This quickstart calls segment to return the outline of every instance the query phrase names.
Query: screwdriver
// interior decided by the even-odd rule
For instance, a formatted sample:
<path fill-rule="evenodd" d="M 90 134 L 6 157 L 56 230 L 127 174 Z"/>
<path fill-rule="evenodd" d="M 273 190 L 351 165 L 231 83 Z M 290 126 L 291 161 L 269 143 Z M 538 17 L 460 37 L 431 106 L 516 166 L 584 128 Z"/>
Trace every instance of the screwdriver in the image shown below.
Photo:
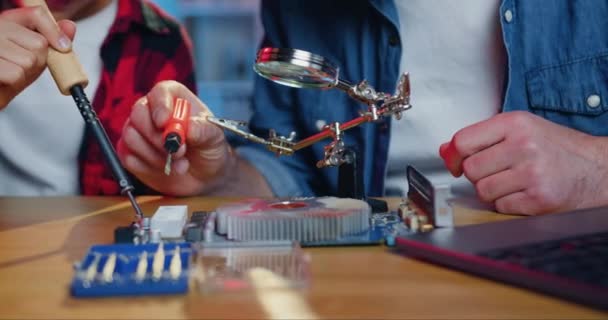
<path fill-rule="evenodd" d="M 174 104 L 173 112 L 167 124 L 163 133 L 164 148 L 168 153 L 165 165 L 164 172 L 166 175 L 170 175 L 171 169 L 172 155 L 178 151 L 180 147 L 185 141 L 187 132 L 191 106 L 187 100 L 180 98 L 176 98 Z"/>
<path fill-rule="evenodd" d="M 106 132 L 91 105 L 84 91 L 84 87 L 88 84 L 88 78 L 73 51 L 66 53 L 59 52 L 49 47 L 47 62 L 51 74 L 57 85 L 60 92 L 64 95 L 71 95 L 73 98 L 81 114 L 97 142 L 121 189 L 121 194 L 127 195 L 132 206 L 135 211 L 139 226 L 141 227 L 143 217 L 143 213 L 133 194 L 134 187 L 131 183 L 125 171 L 121 165 L 114 149 L 110 142 Z M 50 17 L 52 16 L 44 0 L 22 0 L 23 4 L 27 6 L 39 6 L 46 10 Z"/>

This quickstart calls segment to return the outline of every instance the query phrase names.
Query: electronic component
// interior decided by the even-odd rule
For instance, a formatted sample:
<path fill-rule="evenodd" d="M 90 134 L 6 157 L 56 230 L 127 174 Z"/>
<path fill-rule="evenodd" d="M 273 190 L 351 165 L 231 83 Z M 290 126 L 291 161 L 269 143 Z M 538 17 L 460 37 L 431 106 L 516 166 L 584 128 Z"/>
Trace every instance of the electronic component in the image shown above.
<path fill-rule="evenodd" d="M 188 206 L 160 206 L 150 220 L 150 228 L 152 232 L 160 231 L 160 237 L 163 239 L 174 239 L 181 238 L 183 233 L 184 227 L 186 225 L 188 217 Z"/>
<path fill-rule="evenodd" d="M 431 230 L 436 227 L 448 226 L 452 223 L 452 210 L 448 202 L 449 186 L 435 186 L 411 166 L 408 170 L 409 195 L 411 199 L 404 199 L 397 212 L 373 212 L 368 202 L 356 199 L 331 197 L 278 199 L 250 199 L 221 206 L 212 212 L 195 212 L 187 224 L 188 210 L 186 206 L 161 206 L 150 220 L 150 232 L 148 238 L 151 243 L 162 241 L 180 241 L 199 242 L 208 248 L 233 247 L 255 247 L 281 244 L 292 241 L 299 241 L 302 246 L 325 246 L 375 244 L 384 243 L 392 246 L 397 236 L 407 233 Z"/>
<path fill-rule="evenodd" d="M 218 222 L 217 229 L 220 234 L 225 234 L 228 239 L 243 241 L 261 241 L 294 240 L 305 242 L 311 242 L 338 239 L 342 237 L 359 233 L 369 229 L 371 209 L 366 201 L 329 197 L 284 201 L 270 200 L 251 200 L 219 207 L 216 211 L 218 215 Z"/>
<path fill-rule="evenodd" d="M 86 270 L 83 277 L 83 281 L 85 286 L 89 286 L 95 279 L 97 274 L 97 270 L 98 268 L 101 255 L 99 254 L 95 254 L 93 260 L 85 270 Z"/>
<path fill-rule="evenodd" d="M 203 241 L 204 238 L 205 228 L 212 214 L 211 212 L 203 211 L 197 211 L 192 213 L 190 220 L 186 227 L 184 234 L 185 240 L 190 242 L 194 242 Z M 210 232 L 213 232 L 214 227 L 212 227 Z"/>
<path fill-rule="evenodd" d="M 175 100 L 172 114 L 167 124 L 163 133 L 163 137 L 164 147 L 168 154 L 164 170 L 166 175 L 170 175 L 171 167 L 172 155 L 177 152 L 182 144 L 185 143 L 188 130 L 188 126 L 190 115 L 190 111 L 191 107 L 189 102 L 185 99 L 177 98 Z"/>
<path fill-rule="evenodd" d="M 396 212 L 372 213 L 368 204 L 362 200 L 328 197 L 320 198 L 300 198 L 276 200 L 252 199 L 222 206 L 210 213 L 194 214 L 185 231 L 187 241 L 198 242 L 206 248 L 245 247 L 257 247 L 283 245 L 288 245 L 296 239 L 303 246 L 332 246 L 380 244 L 402 232 L 408 232 Z M 229 225 L 232 233 L 228 234 Z"/>
<path fill-rule="evenodd" d="M 81 262 L 76 265 L 75 273 L 71 285 L 71 292 L 73 296 L 80 297 L 112 296 L 123 295 L 140 295 L 185 293 L 188 288 L 189 269 L 191 265 L 192 250 L 189 243 L 167 243 L 162 245 L 150 244 L 141 244 L 137 245 L 129 244 L 99 245 L 91 247 Z M 98 266 L 103 266 L 100 272 Z"/>
<path fill-rule="evenodd" d="M 403 222 L 408 228 L 410 231 L 415 232 L 428 231 L 433 229 L 433 225 L 431 224 L 427 214 L 423 212 L 419 212 L 421 209 L 416 209 L 414 205 L 408 199 L 404 199 L 400 204 L 398 210 L 398 214 L 401 218 Z"/>
<path fill-rule="evenodd" d="M 116 253 L 111 253 L 106 260 L 104 266 L 102 270 L 102 281 L 106 282 L 108 283 L 113 281 L 113 275 L 115 270 L 116 264 Z"/>
<path fill-rule="evenodd" d="M 399 214 L 410 230 L 415 232 L 424 231 L 428 231 L 436 227 L 454 227 L 453 211 L 449 203 L 451 195 L 450 185 L 444 184 L 435 185 L 420 172 L 412 166 L 407 166 L 406 171 L 409 189 L 408 190 L 408 199 L 403 200 L 399 208 Z"/>
<path fill-rule="evenodd" d="M 140 282 L 144 280 L 147 272 L 148 266 L 148 261 L 147 252 L 145 251 L 140 255 L 135 274 L 135 279 Z"/>
<path fill-rule="evenodd" d="M 164 267 L 165 261 L 164 246 L 162 242 L 158 244 L 157 249 L 155 253 L 153 258 L 152 269 L 152 279 L 157 280 L 161 278 Z"/>
<path fill-rule="evenodd" d="M 174 252 L 170 261 L 169 272 L 171 278 L 174 279 L 180 278 L 179 277 L 182 271 L 181 262 L 180 248 L 178 245 L 174 250 Z"/>

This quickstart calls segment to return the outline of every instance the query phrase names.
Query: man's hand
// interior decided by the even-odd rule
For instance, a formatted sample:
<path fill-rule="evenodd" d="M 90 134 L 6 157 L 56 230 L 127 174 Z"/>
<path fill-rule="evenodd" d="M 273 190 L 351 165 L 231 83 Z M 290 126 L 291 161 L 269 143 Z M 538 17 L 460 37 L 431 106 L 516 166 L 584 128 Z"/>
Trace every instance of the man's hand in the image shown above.
<path fill-rule="evenodd" d="M 480 199 L 487 202 L 493 202 L 498 212 L 525 214 L 538 214 L 604 205 L 608 203 L 608 142 L 606 138 L 596 137 L 556 124 L 527 112 L 518 111 L 499 114 L 489 119 L 467 127 L 457 132 L 450 141 L 442 145 L 439 152 L 447 167 L 454 176 L 465 175 L 475 186 Z"/>
<path fill-rule="evenodd" d="M 221 129 L 207 121 L 206 117 L 211 114 L 208 108 L 191 92 L 185 86 L 173 81 L 166 81 L 158 84 L 144 97 L 138 100 L 133 107 L 129 118 L 125 124 L 117 148 L 118 156 L 127 169 L 137 176 L 140 180 L 157 191 L 167 194 L 179 196 L 193 195 L 206 193 L 226 180 L 229 172 L 236 170 L 237 159 L 225 139 L 224 133 Z M 173 156 L 171 176 L 165 175 L 164 169 L 167 153 L 163 147 L 163 130 L 172 113 L 174 101 L 176 97 L 184 98 L 191 103 L 191 117 L 185 143 Z"/>
<path fill-rule="evenodd" d="M 45 68 L 49 45 L 61 52 L 67 52 L 71 50 L 71 40 L 74 36 L 76 28 L 74 23 L 68 20 L 58 21 L 58 28 L 49 12 L 39 7 L 27 7 L 3 11 L 0 16 L 0 110 L 7 106 L 12 99 L 38 78 Z"/>

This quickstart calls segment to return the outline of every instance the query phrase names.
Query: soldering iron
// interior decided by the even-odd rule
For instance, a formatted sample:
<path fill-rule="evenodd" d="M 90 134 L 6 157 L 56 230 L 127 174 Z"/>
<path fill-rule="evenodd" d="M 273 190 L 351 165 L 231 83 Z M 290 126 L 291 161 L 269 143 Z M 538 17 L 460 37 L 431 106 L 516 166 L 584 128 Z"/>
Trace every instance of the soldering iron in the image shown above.
<path fill-rule="evenodd" d="M 72 96 L 86 124 L 92 133 L 98 144 L 120 187 L 121 193 L 127 196 L 137 216 L 138 226 L 141 227 L 141 222 L 143 218 L 143 213 L 133 194 L 134 187 L 130 181 L 128 176 L 119 161 L 115 151 L 103 127 L 91 105 L 84 91 L 84 87 L 88 84 L 88 79 L 73 51 L 66 53 L 59 52 L 49 47 L 47 63 L 52 76 L 62 94 Z M 49 10 L 44 0 L 23 0 L 24 5 L 29 6 L 39 6 L 47 10 Z"/>

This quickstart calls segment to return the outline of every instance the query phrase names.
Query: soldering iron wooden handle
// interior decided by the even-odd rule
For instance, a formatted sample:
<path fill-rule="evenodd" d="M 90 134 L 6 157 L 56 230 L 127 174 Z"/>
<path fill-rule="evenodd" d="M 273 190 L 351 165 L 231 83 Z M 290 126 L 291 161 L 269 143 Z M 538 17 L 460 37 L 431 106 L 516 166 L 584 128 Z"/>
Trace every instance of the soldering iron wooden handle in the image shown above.
<path fill-rule="evenodd" d="M 63 53 L 49 47 L 47 62 L 50 71 L 60 91 L 64 95 L 70 95 L 70 88 L 76 85 L 80 85 L 84 88 L 88 83 L 88 78 L 85 73 L 73 50 L 67 53 Z M 48 11 L 50 16 L 52 16 L 44 0 L 22 0 L 23 5 L 28 6 L 41 6 Z"/>

